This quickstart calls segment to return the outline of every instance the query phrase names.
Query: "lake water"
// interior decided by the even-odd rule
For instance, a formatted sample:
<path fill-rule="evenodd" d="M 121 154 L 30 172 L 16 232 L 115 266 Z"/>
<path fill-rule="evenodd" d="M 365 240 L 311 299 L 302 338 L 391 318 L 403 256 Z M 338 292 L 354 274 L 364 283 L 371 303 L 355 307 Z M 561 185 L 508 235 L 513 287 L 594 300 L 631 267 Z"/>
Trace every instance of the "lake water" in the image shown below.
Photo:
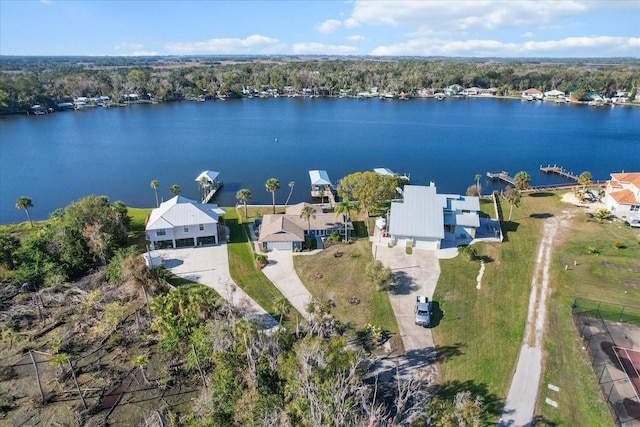
<path fill-rule="evenodd" d="M 464 193 L 477 174 L 505 170 L 512 175 L 523 169 L 532 176 L 532 185 L 567 183 L 564 179 L 539 173 L 539 165 L 557 164 L 578 175 L 588 169 L 596 180 L 608 180 L 610 172 L 640 171 L 640 108 L 619 106 L 609 108 L 497 99 L 415 99 L 408 101 L 337 99 L 283 98 L 174 103 L 53 113 L 45 116 L 0 117 L 0 223 L 24 221 L 25 213 L 15 208 L 16 198 L 25 195 L 33 199 L 32 218 L 45 220 L 53 210 L 89 194 L 104 195 L 134 207 L 154 207 L 155 197 L 149 181 L 158 179 L 160 196 L 165 200 L 172 197 L 168 187 L 178 183 L 184 196 L 197 200 L 199 192 L 195 178 L 206 169 L 220 171 L 225 186 L 213 201 L 225 207 L 236 204 L 236 191 L 248 187 L 253 194 L 250 204 L 271 204 L 271 195 L 265 189 L 265 181 L 273 176 L 282 184 L 276 195 L 276 203 L 284 204 L 289 191 L 288 182 L 296 182 L 290 204 L 309 200 L 309 169 L 325 169 L 334 182 L 351 173 L 385 166 L 400 174 L 410 174 L 412 184 L 436 183 L 439 192 Z M 504 187 L 482 179 L 483 193 Z"/>

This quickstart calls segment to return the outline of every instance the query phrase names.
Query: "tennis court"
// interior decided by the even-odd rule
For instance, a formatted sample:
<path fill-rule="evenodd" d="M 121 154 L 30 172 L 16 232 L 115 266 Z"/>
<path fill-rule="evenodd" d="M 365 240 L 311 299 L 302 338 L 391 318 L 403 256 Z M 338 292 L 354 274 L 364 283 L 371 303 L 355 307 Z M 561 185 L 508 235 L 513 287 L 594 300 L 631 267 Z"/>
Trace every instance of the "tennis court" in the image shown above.
<path fill-rule="evenodd" d="M 637 397 L 640 399 L 640 377 L 639 373 L 640 369 L 640 351 L 632 350 L 619 347 L 614 347 L 615 352 L 621 365 L 628 377 L 635 391 Z"/>

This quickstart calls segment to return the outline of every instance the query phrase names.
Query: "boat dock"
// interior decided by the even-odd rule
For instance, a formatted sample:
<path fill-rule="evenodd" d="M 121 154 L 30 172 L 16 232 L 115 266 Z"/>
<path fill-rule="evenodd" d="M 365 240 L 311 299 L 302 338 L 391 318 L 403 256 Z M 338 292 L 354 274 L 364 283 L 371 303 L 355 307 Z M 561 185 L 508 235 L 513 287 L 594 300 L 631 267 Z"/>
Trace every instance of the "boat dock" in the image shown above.
<path fill-rule="evenodd" d="M 311 198 L 320 198 L 322 203 L 324 203 L 324 198 L 327 197 L 331 208 L 336 204 L 335 197 L 335 189 L 330 180 L 329 176 L 325 170 L 310 170 L 309 173 L 311 184 Z"/>
<path fill-rule="evenodd" d="M 500 172 L 487 172 L 487 177 L 492 180 L 500 180 L 509 184 L 515 186 L 514 182 L 514 178 L 509 175 L 508 172 L 502 171 Z"/>
<path fill-rule="evenodd" d="M 198 184 L 200 191 L 201 196 L 200 203 L 204 204 L 209 203 L 216 193 L 223 185 L 223 181 L 219 177 L 221 173 L 214 171 L 208 170 L 202 172 L 195 180 Z"/>
<path fill-rule="evenodd" d="M 556 165 L 551 166 L 549 165 L 545 167 L 541 165 L 539 170 L 545 173 L 551 173 L 556 174 L 569 179 L 573 180 L 577 182 L 578 180 L 578 176 L 577 176 L 572 173 L 568 172 L 562 167 L 560 167 Z"/>

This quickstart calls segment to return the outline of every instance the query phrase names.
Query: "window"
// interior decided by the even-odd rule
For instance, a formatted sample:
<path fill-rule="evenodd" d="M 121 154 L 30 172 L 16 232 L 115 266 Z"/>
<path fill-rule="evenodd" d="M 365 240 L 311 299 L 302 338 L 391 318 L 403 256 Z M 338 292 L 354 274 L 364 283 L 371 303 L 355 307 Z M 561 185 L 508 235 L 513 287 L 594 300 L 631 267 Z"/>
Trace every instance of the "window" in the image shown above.
<path fill-rule="evenodd" d="M 633 212 L 640 212 L 640 205 L 631 205 L 630 207 L 630 211 Z"/>
<path fill-rule="evenodd" d="M 159 229 L 157 230 L 156 231 L 156 236 L 165 236 L 166 234 L 166 230 L 164 229 Z"/>
<path fill-rule="evenodd" d="M 445 224 L 444 227 L 445 232 L 454 233 L 455 231 L 455 225 L 453 224 Z"/>
<path fill-rule="evenodd" d="M 199 224 L 199 229 L 200 231 L 204 231 L 204 224 Z"/>
<path fill-rule="evenodd" d="M 189 228 L 188 226 L 184 226 L 183 229 L 185 233 L 188 232 L 189 232 Z"/>

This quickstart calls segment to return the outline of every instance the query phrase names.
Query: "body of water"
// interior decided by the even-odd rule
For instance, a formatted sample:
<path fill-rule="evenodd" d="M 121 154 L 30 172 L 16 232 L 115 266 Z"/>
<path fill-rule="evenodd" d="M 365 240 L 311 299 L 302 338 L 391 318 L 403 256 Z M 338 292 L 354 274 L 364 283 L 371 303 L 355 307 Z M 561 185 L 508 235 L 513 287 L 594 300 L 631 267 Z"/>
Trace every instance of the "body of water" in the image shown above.
<path fill-rule="evenodd" d="M 51 212 L 89 194 L 104 195 L 134 207 L 154 207 L 156 198 L 149 182 L 159 180 L 159 196 L 165 200 L 172 197 L 168 187 L 179 184 L 185 197 L 198 199 L 199 191 L 195 178 L 204 170 L 220 171 L 225 185 L 213 201 L 225 207 L 236 204 L 235 193 L 242 188 L 249 188 L 253 194 L 250 204 L 271 204 L 271 194 L 264 189 L 267 178 L 278 178 L 282 187 L 276 193 L 276 204 L 283 204 L 288 196 L 290 180 L 296 182 L 290 204 L 309 200 L 309 169 L 325 169 L 333 182 L 353 172 L 385 167 L 401 174 L 410 174 L 412 184 L 428 185 L 432 180 L 441 192 L 463 193 L 475 182 L 474 175 L 490 171 L 529 172 L 533 185 L 567 183 L 561 178 L 538 172 L 539 165 L 556 164 L 576 174 L 589 170 L 595 180 L 606 180 L 613 171 L 640 171 L 640 109 L 628 106 L 596 107 L 499 99 L 417 99 L 406 101 L 339 99 L 279 98 L 136 105 L 109 109 L 97 108 L 39 116 L 0 117 L 0 223 L 24 221 L 25 213 L 15 208 L 15 200 L 24 195 L 33 199 L 32 218 L 45 220 Z M 504 186 L 481 179 L 484 194 Z"/>

